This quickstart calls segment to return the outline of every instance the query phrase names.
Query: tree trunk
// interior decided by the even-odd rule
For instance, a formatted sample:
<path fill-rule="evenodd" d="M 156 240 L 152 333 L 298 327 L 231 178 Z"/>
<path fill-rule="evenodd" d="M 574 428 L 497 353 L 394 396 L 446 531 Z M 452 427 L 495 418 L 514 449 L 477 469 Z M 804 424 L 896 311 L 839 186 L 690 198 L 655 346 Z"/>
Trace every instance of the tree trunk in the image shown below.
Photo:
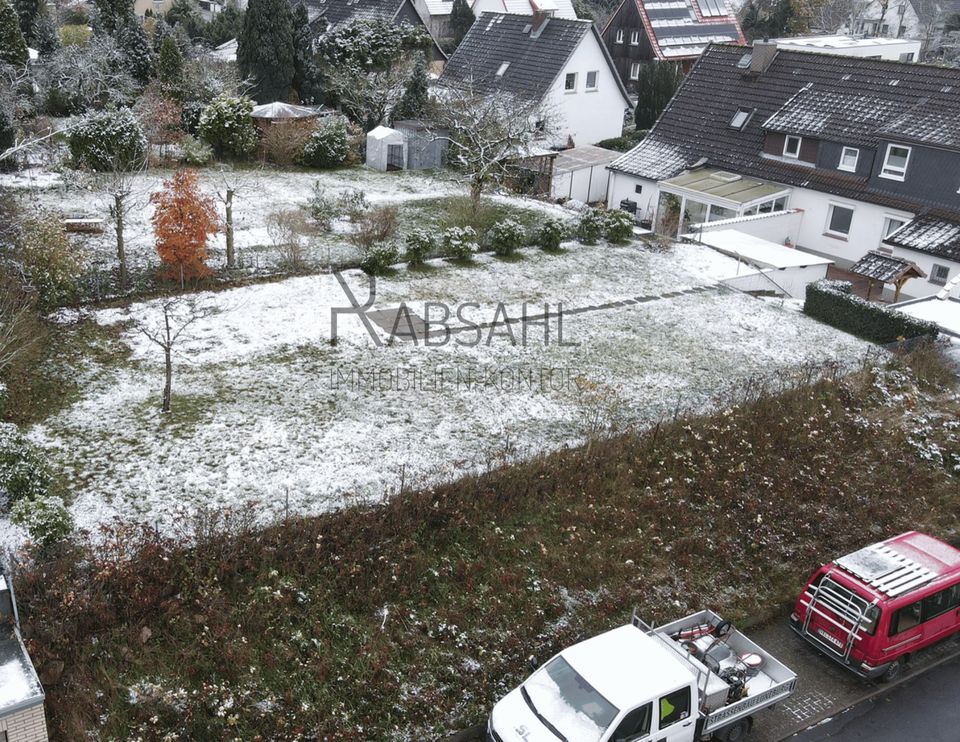
<path fill-rule="evenodd" d="M 228 270 L 235 268 L 234 230 L 233 219 L 233 202 L 234 190 L 231 188 L 226 188 L 225 211 L 226 217 L 225 221 L 226 227 L 226 257 Z"/>
<path fill-rule="evenodd" d="M 119 287 L 121 291 L 125 291 L 128 286 L 128 275 L 126 258 L 125 253 L 124 232 L 123 209 L 124 194 L 119 193 L 114 193 L 114 203 L 117 250 L 117 255 L 119 266 Z"/>
<path fill-rule="evenodd" d="M 165 383 L 162 402 L 162 412 L 168 413 L 171 409 L 172 370 L 172 347 L 168 344 L 164 346 L 165 360 Z"/>
<path fill-rule="evenodd" d="M 470 191 L 470 196 L 474 213 L 478 211 L 481 199 L 483 187 L 483 180 L 476 179 L 471 182 Z"/>

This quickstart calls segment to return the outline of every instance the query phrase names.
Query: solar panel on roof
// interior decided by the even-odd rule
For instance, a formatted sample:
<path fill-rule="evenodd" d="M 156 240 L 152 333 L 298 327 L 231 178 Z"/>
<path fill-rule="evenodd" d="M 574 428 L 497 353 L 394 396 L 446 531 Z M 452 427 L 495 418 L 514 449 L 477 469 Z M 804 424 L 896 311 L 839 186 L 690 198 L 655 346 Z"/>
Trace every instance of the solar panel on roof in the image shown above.
<path fill-rule="evenodd" d="M 727 12 L 721 0 L 698 0 L 701 13 L 704 17 L 715 17 L 727 15 Z"/>

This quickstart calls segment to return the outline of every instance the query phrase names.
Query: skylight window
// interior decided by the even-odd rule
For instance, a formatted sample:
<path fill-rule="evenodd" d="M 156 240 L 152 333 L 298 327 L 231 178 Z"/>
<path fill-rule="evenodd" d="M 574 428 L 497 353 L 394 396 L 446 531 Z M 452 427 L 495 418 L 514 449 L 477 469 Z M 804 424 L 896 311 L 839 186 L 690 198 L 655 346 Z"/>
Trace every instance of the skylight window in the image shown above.
<path fill-rule="evenodd" d="M 502 77 L 510 66 L 510 61 L 506 61 L 501 64 L 496 73 L 496 77 Z"/>
<path fill-rule="evenodd" d="M 729 126 L 734 129 L 742 131 L 751 118 L 755 110 L 755 109 L 739 108 L 731 120 Z"/>

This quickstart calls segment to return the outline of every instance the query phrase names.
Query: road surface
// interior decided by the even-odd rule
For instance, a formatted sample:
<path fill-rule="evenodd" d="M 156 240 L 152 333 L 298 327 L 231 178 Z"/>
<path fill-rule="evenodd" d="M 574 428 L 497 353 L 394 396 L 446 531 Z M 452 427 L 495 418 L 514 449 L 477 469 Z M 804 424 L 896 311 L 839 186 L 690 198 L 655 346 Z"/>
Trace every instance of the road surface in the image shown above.
<path fill-rule="evenodd" d="M 960 706 L 957 689 L 960 684 L 960 656 L 939 665 L 891 690 L 852 707 L 820 725 L 791 737 L 788 742 L 958 742 L 960 738 Z"/>

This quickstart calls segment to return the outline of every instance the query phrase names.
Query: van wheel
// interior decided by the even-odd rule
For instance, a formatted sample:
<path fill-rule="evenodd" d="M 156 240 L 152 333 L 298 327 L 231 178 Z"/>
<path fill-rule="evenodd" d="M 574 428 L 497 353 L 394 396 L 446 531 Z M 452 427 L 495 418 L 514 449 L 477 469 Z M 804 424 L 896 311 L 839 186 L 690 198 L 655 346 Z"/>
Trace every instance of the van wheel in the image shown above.
<path fill-rule="evenodd" d="M 889 683 L 899 678 L 902 673 L 905 660 L 902 656 L 891 663 L 880 677 L 880 681 L 884 683 Z"/>
<path fill-rule="evenodd" d="M 742 719 L 735 723 L 715 733 L 714 738 L 717 742 L 740 742 L 746 739 L 751 729 L 752 725 L 751 721 L 748 717 L 747 719 Z"/>

